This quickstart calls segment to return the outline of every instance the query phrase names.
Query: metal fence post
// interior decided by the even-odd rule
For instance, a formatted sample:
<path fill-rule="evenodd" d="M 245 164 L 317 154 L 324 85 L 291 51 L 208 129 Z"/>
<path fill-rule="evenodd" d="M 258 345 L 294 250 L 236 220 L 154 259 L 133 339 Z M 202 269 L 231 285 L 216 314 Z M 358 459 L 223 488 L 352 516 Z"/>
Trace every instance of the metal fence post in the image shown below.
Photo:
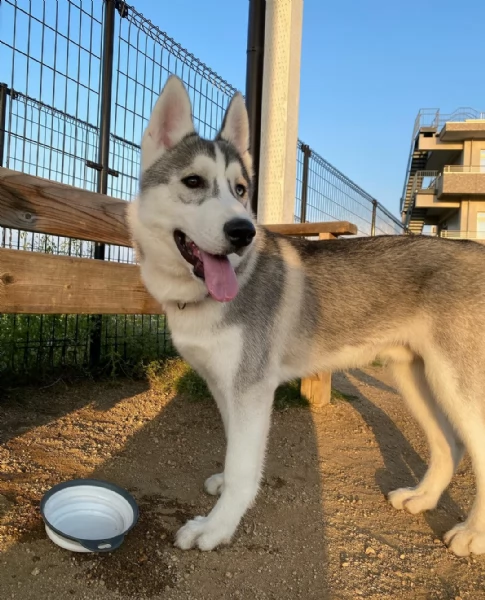
<path fill-rule="evenodd" d="M 111 109 L 112 89 L 115 18 L 115 12 L 117 0 L 104 0 L 105 11 L 104 18 L 102 65 L 101 87 L 100 122 L 100 131 L 98 151 L 98 168 L 97 192 L 101 194 L 107 194 L 108 190 Z M 99 365 L 101 357 L 102 327 L 102 315 L 95 315 L 93 318 L 90 345 L 90 363 L 93 367 Z M 94 259 L 105 260 L 105 244 L 95 243 Z"/>
<path fill-rule="evenodd" d="M 373 200 L 372 204 L 373 204 L 372 212 L 371 231 L 371 236 L 375 236 L 376 222 L 377 208 L 378 204 L 377 200 Z"/>
<path fill-rule="evenodd" d="M 309 146 L 303 143 L 301 147 L 303 154 L 303 171 L 302 176 L 301 199 L 301 203 L 300 222 L 302 223 L 306 222 L 307 203 L 308 193 L 308 183 L 309 165 L 309 161 L 312 152 Z"/>
<path fill-rule="evenodd" d="M 264 53 L 265 22 L 266 0 L 249 0 L 246 82 L 246 102 L 250 126 L 250 147 L 253 159 L 254 179 L 254 188 L 251 203 L 251 208 L 257 217 L 259 171 L 261 130 L 262 95 L 263 87 Z"/>
<path fill-rule="evenodd" d="M 6 124 L 7 104 L 8 87 L 5 83 L 0 83 L 0 166 L 3 166 L 5 143 Z"/>

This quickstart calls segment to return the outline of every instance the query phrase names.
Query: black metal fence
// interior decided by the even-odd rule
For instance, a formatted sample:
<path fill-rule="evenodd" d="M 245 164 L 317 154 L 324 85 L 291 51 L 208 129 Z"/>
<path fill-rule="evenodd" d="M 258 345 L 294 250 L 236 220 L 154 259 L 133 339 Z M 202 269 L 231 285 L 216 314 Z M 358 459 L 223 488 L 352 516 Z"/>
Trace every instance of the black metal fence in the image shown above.
<path fill-rule="evenodd" d="M 391 235 L 403 233 L 403 224 L 379 203 L 379 202 L 305 144 L 299 141 L 297 159 L 297 186 L 295 208 L 295 220 L 302 222 L 315 222 L 333 220 L 346 220 L 358 225 L 359 235 Z"/>
<path fill-rule="evenodd" d="M 236 90 L 132 7 L 120 0 L 0 0 L 0 83 L 0 128 L 5 131 L 0 137 L 0 165 L 67 184 L 129 200 L 136 194 L 139 166 L 139 142 L 153 105 L 169 74 L 175 73 L 183 79 L 191 96 L 196 126 L 202 136 L 212 137 L 219 128 L 228 102 Z M 99 334 L 96 353 L 112 365 L 125 360 L 153 359 L 172 349 L 164 316 L 104 316 L 97 320 L 81 315 L 0 315 L 0 372 L 39 369 L 65 364 L 87 365 L 93 352 L 92 338 Z M 402 232 L 399 222 L 371 197 L 304 144 L 299 143 L 296 218 L 306 220 L 348 220 L 356 223 L 363 234 Z M 133 254 L 130 249 L 109 245 L 101 249 L 91 242 L 4 228 L 0 228 L 0 247 L 133 263 Z M 110 61 L 104 58 L 111 47 Z"/>

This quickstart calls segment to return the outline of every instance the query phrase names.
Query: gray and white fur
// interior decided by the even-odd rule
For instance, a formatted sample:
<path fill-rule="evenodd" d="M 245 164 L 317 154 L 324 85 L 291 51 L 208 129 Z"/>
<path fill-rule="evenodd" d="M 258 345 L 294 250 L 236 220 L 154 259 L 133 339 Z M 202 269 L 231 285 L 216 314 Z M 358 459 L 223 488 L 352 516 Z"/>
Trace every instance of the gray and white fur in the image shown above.
<path fill-rule="evenodd" d="M 180 80 L 171 76 L 157 101 L 142 141 L 140 193 L 129 209 L 129 221 L 144 283 L 165 310 L 176 348 L 207 382 L 222 415 L 228 445 L 224 470 L 205 481 L 206 492 L 221 495 L 210 514 L 189 521 L 177 532 L 176 543 L 182 549 L 197 547 L 205 551 L 230 542 L 244 514 L 256 498 L 262 474 L 275 388 L 284 381 L 322 371 L 333 371 L 366 365 L 378 356 L 385 359 L 394 375 L 398 389 L 426 435 L 430 452 L 429 469 L 417 487 L 396 489 L 388 497 L 393 507 L 415 513 L 435 508 L 459 464 L 464 448 L 469 452 L 476 478 L 476 497 L 466 521 L 455 526 L 443 539 L 457 556 L 485 553 L 485 248 L 479 244 L 416 236 L 361 238 L 313 242 L 276 235 L 255 224 L 250 208 L 252 170 L 247 115 L 242 95 L 235 95 L 227 111 L 222 128 L 215 141 L 204 140 L 195 134 L 188 95 Z M 221 303 L 210 296 L 207 282 L 183 256 L 174 239 L 174 231 L 183 232 L 186 243 L 215 256 L 227 256 L 235 272 L 239 289 L 233 300 Z M 224 227 L 234 220 L 256 226 L 244 243 L 235 243 Z"/>

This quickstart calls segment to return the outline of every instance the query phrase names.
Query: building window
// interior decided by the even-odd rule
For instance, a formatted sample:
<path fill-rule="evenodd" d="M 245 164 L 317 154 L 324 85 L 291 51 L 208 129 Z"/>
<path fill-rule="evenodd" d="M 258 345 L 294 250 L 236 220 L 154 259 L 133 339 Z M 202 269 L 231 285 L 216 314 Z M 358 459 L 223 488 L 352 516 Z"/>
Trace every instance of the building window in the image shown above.
<path fill-rule="evenodd" d="M 480 172 L 485 172 L 485 149 L 482 149 L 480 152 Z"/>
<path fill-rule="evenodd" d="M 485 212 L 477 212 L 477 239 L 485 239 Z"/>

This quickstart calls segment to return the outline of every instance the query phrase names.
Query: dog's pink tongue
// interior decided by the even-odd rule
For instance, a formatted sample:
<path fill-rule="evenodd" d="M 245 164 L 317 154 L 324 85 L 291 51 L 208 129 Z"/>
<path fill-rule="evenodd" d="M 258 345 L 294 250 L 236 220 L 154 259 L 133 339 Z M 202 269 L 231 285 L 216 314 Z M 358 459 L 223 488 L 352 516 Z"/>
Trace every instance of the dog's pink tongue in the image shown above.
<path fill-rule="evenodd" d="M 216 256 L 200 250 L 200 254 L 204 267 L 204 279 L 211 297 L 220 302 L 224 302 L 232 300 L 238 294 L 238 283 L 235 272 L 228 258 L 224 256 Z"/>

